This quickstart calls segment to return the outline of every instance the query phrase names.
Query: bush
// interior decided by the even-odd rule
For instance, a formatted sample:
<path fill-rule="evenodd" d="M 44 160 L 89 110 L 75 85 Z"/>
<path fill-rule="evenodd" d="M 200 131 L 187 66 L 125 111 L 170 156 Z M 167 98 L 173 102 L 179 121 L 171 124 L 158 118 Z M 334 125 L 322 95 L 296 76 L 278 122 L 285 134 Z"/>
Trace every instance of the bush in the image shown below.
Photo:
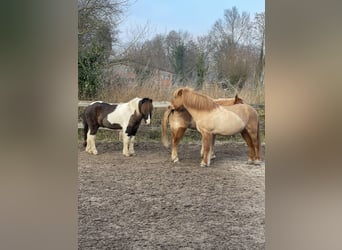
<path fill-rule="evenodd" d="M 78 60 L 78 95 L 79 99 L 94 99 L 97 95 L 103 84 L 103 75 L 105 63 L 105 58 L 103 49 L 97 44 L 93 44 L 90 49 L 79 53 Z"/>

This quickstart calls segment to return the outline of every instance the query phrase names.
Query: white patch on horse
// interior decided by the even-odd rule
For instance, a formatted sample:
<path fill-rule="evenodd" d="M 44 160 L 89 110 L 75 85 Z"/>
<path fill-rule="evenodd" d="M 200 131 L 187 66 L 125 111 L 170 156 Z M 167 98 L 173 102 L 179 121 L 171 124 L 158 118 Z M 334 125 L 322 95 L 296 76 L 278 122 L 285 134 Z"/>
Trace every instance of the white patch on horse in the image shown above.
<path fill-rule="evenodd" d="M 131 102 L 120 104 L 118 105 L 114 111 L 108 114 L 107 119 L 111 124 L 120 124 L 122 128 L 126 128 L 129 122 L 130 117 L 134 114 L 135 111 L 139 112 L 138 105 L 140 98 L 135 98 L 130 101 Z"/>
<path fill-rule="evenodd" d="M 150 115 L 149 113 L 148 118 L 146 121 L 146 124 L 149 125 L 151 121 Z"/>
<path fill-rule="evenodd" d="M 134 146 L 134 144 L 135 136 L 131 136 L 131 139 L 129 143 L 129 155 L 135 155 Z"/>
<path fill-rule="evenodd" d="M 87 134 L 87 141 L 86 152 L 90 153 L 91 154 L 97 155 L 98 153 L 98 152 L 95 145 L 95 141 L 96 135 L 91 135 L 90 133 L 90 129 Z"/>
<path fill-rule="evenodd" d="M 135 111 L 137 115 L 140 114 L 139 109 L 139 102 L 142 98 L 135 98 L 133 99 L 127 103 L 119 104 L 114 111 L 108 114 L 107 117 L 108 122 L 112 124 L 119 124 L 122 128 L 123 153 L 124 156 L 129 156 L 135 154 L 134 149 L 134 136 L 129 137 L 126 131 L 130 119 L 132 115 L 133 115 Z"/>

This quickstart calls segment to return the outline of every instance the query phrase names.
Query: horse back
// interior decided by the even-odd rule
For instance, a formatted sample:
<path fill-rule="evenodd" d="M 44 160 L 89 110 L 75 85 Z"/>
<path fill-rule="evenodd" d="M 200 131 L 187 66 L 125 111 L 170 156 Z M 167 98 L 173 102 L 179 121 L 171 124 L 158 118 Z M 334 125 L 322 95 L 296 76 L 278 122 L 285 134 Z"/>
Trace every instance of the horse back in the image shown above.
<path fill-rule="evenodd" d="M 223 108 L 236 114 L 243 120 L 245 124 L 250 123 L 248 122 L 258 121 L 258 114 L 256 110 L 251 106 L 247 104 L 243 103 L 244 104 L 237 104 L 230 106 L 222 106 Z"/>
<path fill-rule="evenodd" d="M 86 108 L 84 113 L 85 117 L 87 120 L 88 121 L 96 122 L 99 125 L 103 127 L 107 126 L 104 123 L 105 119 L 109 113 L 113 112 L 116 109 L 117 105 L 113 105 L 108 103 L 102 102 L 94 102 Z"/>
<path fill-rule="evenodd" d="M 214 102 L 220 105 L 225 106 L 230 106 L 236 104 L 235 102 L 235 98 L 220 98 L 218 99 L 214 99 Z"/>

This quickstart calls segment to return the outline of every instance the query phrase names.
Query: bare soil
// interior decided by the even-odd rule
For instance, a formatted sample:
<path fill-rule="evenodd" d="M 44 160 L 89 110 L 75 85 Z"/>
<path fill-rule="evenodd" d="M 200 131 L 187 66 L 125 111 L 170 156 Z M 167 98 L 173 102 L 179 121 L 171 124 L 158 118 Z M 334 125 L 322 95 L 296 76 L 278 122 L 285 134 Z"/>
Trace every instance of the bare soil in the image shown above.
<path fill-rule="evenodd" d="M 79 249 L 241 249 L 265 249 L 265 243 L 265 187 L 264 183 L 265 171 L 265 165 L 258 166 L 246 164 L 247 158 L 247 146 L 243 143 L 221 143 L 215 145 L 216 159 L 211 162 L 211 166 L 207 168 L 200 167 L 200 144 L 182 144 L 179 148 L 180 163 L 171 163 L 170 151 L 166 149 L 158 142 L 144 142 L 136 143 L 135 147 L 136 155 L 131 157 L 123 157 L 122 152 L 122 142 L 97 142 L 98 156 L 90 155 L 85 152 L 83 146 L 79 142 L 79 158 L 78 162 L 79 180 L 78 208 L 79 212 Z"/>

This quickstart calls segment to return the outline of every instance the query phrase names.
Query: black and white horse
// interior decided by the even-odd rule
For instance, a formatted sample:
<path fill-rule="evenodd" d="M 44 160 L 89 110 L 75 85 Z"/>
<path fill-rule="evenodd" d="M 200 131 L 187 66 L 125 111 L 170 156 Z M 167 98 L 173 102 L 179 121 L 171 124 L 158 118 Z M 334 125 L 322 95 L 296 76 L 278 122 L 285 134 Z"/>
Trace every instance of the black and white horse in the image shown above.
<path fill-rule="evenodd" d="M 86 152 L 96 155 L 98 153 L 95 144 L 95 139 L 98 128 L 103 127 L 113 129 L 122 129 L 123 143 L 123 156 L 129 156 L 135 154 L 134 149 L 134 139 L 142 119 L 144 119 L 146 124 L 150 124 L 153 110 L 152 99 L 148 98 L 135 98 L 126 103 L 121 103 L 117 105 L 114 105 L 100 101 L 91 103 L 85 110 L 83 115 L 84 135 L 84 145 L 86 148 Z"/>

